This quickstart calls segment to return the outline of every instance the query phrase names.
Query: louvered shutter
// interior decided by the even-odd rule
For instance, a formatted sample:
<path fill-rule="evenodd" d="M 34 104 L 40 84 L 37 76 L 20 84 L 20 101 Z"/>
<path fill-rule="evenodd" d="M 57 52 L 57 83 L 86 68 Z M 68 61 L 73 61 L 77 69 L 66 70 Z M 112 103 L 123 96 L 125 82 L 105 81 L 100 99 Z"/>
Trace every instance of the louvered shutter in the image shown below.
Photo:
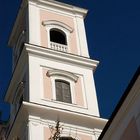
<path fill-rule="evenodd" d="M 65 82 L 63 83 L 62 84 L 62 94 L 63 92 L 62 97 L 63 95 L 63 101 L 68 103 L 72 103 L 71 98 L 70 85 L 69 83 Z"/>
<path fill-rule="evenodd" d="M 65 102 L 68 103 L 72 103 L 71 97 L 70 84 L 69 82 L 58 80 L 55 81 L 56 87 L 56 100 L 59 101 Z"/>
<path fill-rule="evenodd" d="M 56 91 L 56 100 L 59 101 L 63 101 L 62 90 L 62 82 L 57 80 L 55 81 Z"/>

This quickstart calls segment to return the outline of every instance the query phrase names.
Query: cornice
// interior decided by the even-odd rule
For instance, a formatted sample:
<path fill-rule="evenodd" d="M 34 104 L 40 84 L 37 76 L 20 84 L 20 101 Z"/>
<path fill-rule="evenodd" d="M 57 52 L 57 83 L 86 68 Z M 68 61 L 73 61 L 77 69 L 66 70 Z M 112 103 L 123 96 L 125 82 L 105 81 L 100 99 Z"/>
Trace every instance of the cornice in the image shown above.
<path fill-rule="evenodd" d="M 20 18 L 23 14 L 26 6 L 30 4 L 32 4 L 38 7 L 41 5 L 41 6 L 50 7 L 55 10 L 55 9 L 65 11 L 65 13 L 69 13 L 75 16 L 84 17 L 85 17 L 88 11 L 88 10 L 74 6 L 60 2 L 53 0 L 22 0 L 22 1 L 19 8 L 16 18 L 15 23 L 14 23 L 12 31 L 9 37 L 8 45 L 10 46 L 10 47 L 14 45 L 14 41 L 15 41 L 17 37 L 16 33 L 17 33 L 16 29 L 19 23 Z M 70 30 L 71 32 L 71 29 Z"/>
<path fill-rule="evenodd" d="M 67 12 L 72 13 L 78 16 L 78 15 L 84 17 L 85 17 L 88 11 L 87 9 L 82 8 L 78 7 L 68 4 L 56 1 L 57 0 L 28 0 L 28 1 L 33 3 L 37 3 L 38 7 L 40 5 L 53 8 L 56 9 L 63 10 Z"/>
<path fill-rule="evenodd" d="M 30 113 L 36 115 L 34 114 L 38 115 L 36 114 L 40 115 L 37 117 L 41 117 L 40 114 L 45 114 L 45 115 L 48 119 L 52 119 L 52 120 L 56 118 L 56 120 L 58 115 L 61 118 L 62 122 L 64 118 L 65 120 L 65 116 L 70 116 L 67 118 L 72 121 L 74 117 L 75 118 L 76 118 L 81 125 L 82 125 L 82 121 L 85 126 L 84 122 L 86 121 L 86 125 L 88 125 L 90 129 L 91 128 L 96 126 L 98 130 L 99 129 L 103 129 L 104 125 L 106 124 L 107 120 L 102 118 L 87 114 L 77 112 L 63 109 L 62 107 L 62 109 L 54 107 L 49 106 L 36 103 L 32 102 L 29 102 L 23 101 L 23 107 L 30 115 Z M 77 122 L 77 121 L 75 122 L 76 124 Z M 74 120 L 73 122 L 74 124 Z"/>
<path fill-rule="evenodd" d="M 86 67 L 92 69 L 94 71 L 95 71 L 97 66 L 99 63 L 99 61 L 93 60 L 89 58 L 81 56 L 68 53 L 58 51 L 47 48 L 44 48 L 40 46 L 38 46 L 31 44 L 25 44 L 26 50 L 29 54 L 39 55 L 37 56 L 42 57 L 50 58 L 54 60 L 58 60 L 64 62 L 73 64 L 83 66 L 81 67 Z"/>

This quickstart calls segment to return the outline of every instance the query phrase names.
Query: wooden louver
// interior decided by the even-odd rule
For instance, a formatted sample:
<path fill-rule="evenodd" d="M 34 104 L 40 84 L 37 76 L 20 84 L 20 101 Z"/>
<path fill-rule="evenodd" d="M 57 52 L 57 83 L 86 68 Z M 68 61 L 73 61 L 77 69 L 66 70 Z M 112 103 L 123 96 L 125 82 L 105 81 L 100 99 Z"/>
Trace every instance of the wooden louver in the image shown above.
<path fill-rule="evenodd" d="M 55 81 L 56 91 L 56 100 L 59 101 L 60 101 L 68 103 L 72 103 L 71 94 L 70 87 L 70 83 L 66 81 L 61 80 L 57 80 Z"/>

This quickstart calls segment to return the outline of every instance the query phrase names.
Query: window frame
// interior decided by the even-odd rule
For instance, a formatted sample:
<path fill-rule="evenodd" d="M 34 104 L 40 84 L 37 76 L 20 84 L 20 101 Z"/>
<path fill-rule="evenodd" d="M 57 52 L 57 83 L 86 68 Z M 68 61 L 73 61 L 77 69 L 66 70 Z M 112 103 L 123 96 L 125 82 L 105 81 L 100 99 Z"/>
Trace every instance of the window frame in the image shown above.
<path fill-rule="evenodd" d="M 57 28 L 53 28 L 51 29 L 50 30 L 50 42 L 52 42 L 60 44 L 67 46 L 68 43 L 66 34 L 64 34 L 66 33 L 61 30 Z M 56 32 L 60 34 L 64 37 L 64 43 L 63 44 L 58 42 L 52 41 L 51 38 L 51 32 Z"/>
<path fill-rule="evenodd" d="M 70 84 L 71 98 L 71 103 L 68 103 L 69 104 L 75 104 L 75 95 L 74 97 L 75 93 L 74 86 L 74 81 L 71 80 L 65 77 L 59 76 L 52 76 L 51 79 L 52 85 L 53 99 L 54 100 L 58 102 L 65 103 L 67 103 L 67 102 L 58 101 L 56 98 L 56 90 L 55 85 L 56 87 L 55 82 L 56 80 L 65 81 L 69 83 Z"/>
<path fill-rule="evenodd" d="M 55 93 L 56 97 L 56 101 L 58 101 L 66 103 L 70 103 L 71 105 L 72 101 L 71 90 L 71 86 L 69 82 L 68 81 L 60 80 L 56 79 L 55 82 L 55 87 L 56 95 Z M 57 82 L 60 82 L 62 87 L 61 87 L 63 90 L 62 86 L 63 88 L 63 84 L 64 84 L 68 85 L 70 97 L 70 102 L 64 101 L 64 97 L 63 99 L 65 93 L 62 92 L 61 94 L 62 96 L 62 100 L 58 100 L 57 97 Z"/>
<path fill-rule="evenodd" d="M 78 78 L 79 77 L 74 74 L 66 71 L 60 70 L 48 70 L 47 75 L 48 76 L 50 77 L 52 85 L 52 88 L 53 100 L 59 102 L 69 104 L 76 104 L 75 89 L 75 83 L 77 82 Z M 56 80 L 65 81 L 69 83 L 70 84 L 71 98 L 72 102 L 70 103 L 58 101 L 56 99 L 56 93 L 55 82 Z"/>
<path fill-rule="evenodd" d="M 50 49 L 50 42 L 51 44 L 50 37 L 50 31 L 53 29 L 57 29 L 65 33 L 66 37 L 67 45 L 64 46 L 67 46 L 67 51 L 68 49 L 67 53 L 68 52 L 72 51 L 70 49 L 70 41 L 71 43 L 70 38 L 70 33 L 74 32 L 73 31 L 73 29 L 69 26 L 66 24 L 62 22 L 54 20 L 47 20 L 49 21 L 44 21 L 43 20 L 42 25 L 45 26 L 47 34 L 48 40 L 48 45 Z"/>

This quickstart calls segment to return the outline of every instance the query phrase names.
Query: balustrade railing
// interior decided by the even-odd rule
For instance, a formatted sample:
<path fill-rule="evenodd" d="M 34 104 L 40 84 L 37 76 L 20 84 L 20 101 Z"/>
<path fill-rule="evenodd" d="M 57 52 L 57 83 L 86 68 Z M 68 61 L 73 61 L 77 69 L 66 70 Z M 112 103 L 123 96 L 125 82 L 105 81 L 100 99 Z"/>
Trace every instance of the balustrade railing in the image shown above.
<path fill-rule="evenodd" d="M 68 46 L 66 45 L 61 44 L 53 42 L 50 42 L 50 48 L 55 50 L 64 52 L 68 52 Z"/>

